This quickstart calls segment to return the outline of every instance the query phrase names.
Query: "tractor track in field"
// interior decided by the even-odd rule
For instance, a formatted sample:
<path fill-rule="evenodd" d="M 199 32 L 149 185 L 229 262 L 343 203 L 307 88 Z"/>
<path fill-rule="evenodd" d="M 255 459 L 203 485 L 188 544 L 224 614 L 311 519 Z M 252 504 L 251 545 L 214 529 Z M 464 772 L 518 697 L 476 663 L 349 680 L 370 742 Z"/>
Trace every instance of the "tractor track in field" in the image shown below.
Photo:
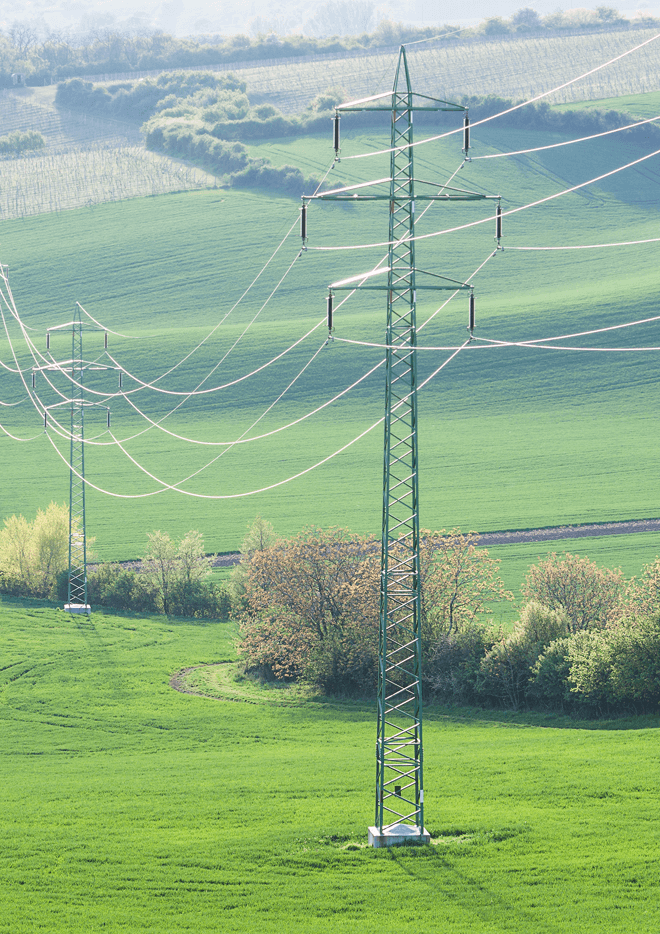
<path fill-rule="evenodd" d="M 660 532 L 660 519 L 642 519 L 602 523 L 567 525 L 524 530 L 509 530 L 478 533 L 478 545 L 484 547 L 496 545 L 519 544 L 528 543 L 532 544 L 569 539 L 650 532 Z M 210 556 L 212 560 L 212 567 L 221 568 L 233 567 L 240 562 L 241 552 L 228 552 Z M 137 560 L 116 562 L 124 568 L 139 570 L 141 562 Z"/>
<path fill-rule="evenodd" d="M 479 544 L 483 546 L 506 544 L 537 543 L 565 539 L 576 539 L 586 537 L 592 537 L 660 531 L 660 519 L 644 519 L 602 523 L 571 525 L 526 530 L 502 531 L 479 534 Z"/>

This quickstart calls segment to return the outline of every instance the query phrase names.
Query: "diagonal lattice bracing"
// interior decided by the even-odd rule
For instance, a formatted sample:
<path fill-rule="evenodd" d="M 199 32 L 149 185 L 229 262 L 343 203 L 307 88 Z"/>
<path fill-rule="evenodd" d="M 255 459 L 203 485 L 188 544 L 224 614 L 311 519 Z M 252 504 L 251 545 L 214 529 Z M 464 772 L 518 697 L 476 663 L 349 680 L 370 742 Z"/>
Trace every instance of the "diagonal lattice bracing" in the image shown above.
<path fill-rule="evenodd" d="M 376 826 L 381 833 L 393 824 L 410 823 L 423 832 L 422 729 L 421 689 L 418 490 L 417 452 L 415 278 L 414 231 L 414 198 L 412 132 L 412 96 L 405 54 L 402 49 L 394 84 L 392 107 L 388 279 L 386 393 L 381 578 L 380 663 L 379 685 L 377 751 Z"/>
<path fill-rule="evenodd" d="M 70 452 L 70 484 L 68 608 L 75 612 L 83 608 L 87 612 L 86 533 L 84 466 L 84 394 L 83 381 L 84 371 L 82 337 L 82 322 L 80 308 L 76 306 L 72 324 L 71 387 Z"/>
<path fill-rule="evenodd" d="M 331 284 L 328 299 L 329 338 L 333 330 L 332 303 L 335 290 L 383 289 L 387 292 L 386 375 L 383 504 L 381 563 L 376 798 L 375 826 L 369 828 L 369 840 L 375 846 L 430 839 L 424 827 L 420 624 L 421 620 L 419 538 L 416 339 L 416 278 L 421 276 L 420 289 L 471 290 L 473 286 L 415 268 L 415 188 L 413 158 L 413 111 L 459 112 L 468 115 L 465 106 L 412 93 L 404 46 L 401 48 L 392 92 L 337 106 L 334 123 L 334 152 L 339 158 L 339 113 L 374 111 L 388 114 L 391 120 L 389 192 L 357 192 L 353 189 L 380 185 L 384 180 L 303 196 L 301 236 L 306 244 L 306 204 L 313 199 L 345 201 L 381 201 L 389 203 L 389 222 L 387 284 L 373 284 L 367 272 L 364 283 L 355 284 L 356 277 Z M 437 195 L 419 195 L 421 201 L 478 201 L 491 196 L 441 186 Z M 422 97 L 417 107 L 413 99 Z"/>

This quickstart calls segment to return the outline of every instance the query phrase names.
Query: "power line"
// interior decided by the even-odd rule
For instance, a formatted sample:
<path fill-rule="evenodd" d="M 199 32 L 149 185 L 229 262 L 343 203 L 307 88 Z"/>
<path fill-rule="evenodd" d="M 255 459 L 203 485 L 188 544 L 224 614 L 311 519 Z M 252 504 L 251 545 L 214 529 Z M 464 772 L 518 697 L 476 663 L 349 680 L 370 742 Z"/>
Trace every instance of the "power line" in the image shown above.
<path fill-rule="evenodd" d="M 195 493 L 181 489 L 175 484 L 167 484 L 148 471 L 126 451 L 123 452 L 135 466 L 148 476 L 161 484 L 161 489 L 139 494 L 124 494 L 110 491 L 91 482 L 88 477 L 84 478 L 85 483 L 98 492 L 120 499 L 142 499 L 170 491 L 195 498 L 210 500 L 221 500 L 245 498 L 275 489 L 298 479 L 330 461 L 348 449 L 384 422 L 384 416 L 345 445 L 311 466 L 285 479 L 255 490 L 234 494 L 209 494 Z M 460 347 L 417 388 L 420 389 L 424 386 L 452 361 L 460 351 L 466 347 L 467 342 Z M 47 435 L 50 442 L 57 454 L 66 464 L 70 466 L 51 438 Z M 115 439 L 117 446 L 123 449 L 119 441 Z M 406 401 L 402 398 L 401 405 Z"/>
<path fill-rule="evenodd" d="M 535 251 L 539 252 L 554 251 L 579 250 L 598 249 L 612 247 L 621 247 L 660 242 L 660 238 L 650 238 L 641 240 L 597 244 L 583 245 L 568 245 L 544 247 L 506 247 L 506 252 L 513 251 Z"/>
<path fill-rule="evenodd" d="M 641 163 L 659 154 L 659 149 L 608 172 L 566 189 L 528 204 L 507 210 L 502 212 L 501 217 L 509 216 L 558 198 L 604 179 Z M 488 217 L 465 224 L 435 232 L 403 239 L 397 242 L 403 243 L 424 240 L 470 228 L 492 222 L 492 217 Z M 331 246 L 309 247 L 308 249 L 321 252 L 330 252 L 377 248 L 388 246 L 389 241 L 375 243 L 340 246 Z"/>
<path fill-rule="evenodd" d="M 644 125 L 653 121 L 660 119 L 660 115 L 650 118 L 624 126 L 583 137 L 543 146 L 508 152 L 503 152 L 471 157 L 470 161 L 482 160 L 507 157 L 525 154 L 529 154 L 567 146 L 582 142 L 600 138 Z"/>
<path fill-rule="evenodd" d="M 660 38 L 660 32 L 649 39 L 604 63 L 556 87 L 498 113 L 482 119 L 471 124 L 471 128 L 490 122 L 546 97 L 575 83 L 595 73 L 644 47 Z M 410 146 L 416 146 L 442 139 L 463 131 L 463 127 L 414 142 Z M 392 152 L 392 148 L 351 156 L 343 156 L 341 161 L 364 158 L 386 154 Z"/>

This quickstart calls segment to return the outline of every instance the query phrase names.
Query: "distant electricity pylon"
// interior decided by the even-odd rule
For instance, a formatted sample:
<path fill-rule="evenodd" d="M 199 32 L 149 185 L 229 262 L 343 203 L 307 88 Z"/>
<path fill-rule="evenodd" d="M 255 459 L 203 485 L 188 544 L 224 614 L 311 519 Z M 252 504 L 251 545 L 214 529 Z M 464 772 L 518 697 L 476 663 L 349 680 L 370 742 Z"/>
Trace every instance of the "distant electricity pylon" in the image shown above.
<path fill-rule="evenodd" d="M 67 365 L 56 364 L 42 367 L 49 370 L 66 370 L 70 375 L 70 397 L 68 401 L 70 408 L 70 446 L 69 465 L 70 469 L 68 567 L 68 601 L 64 607 L 66 612 L 90 615 L 91 609 L 88 601 L 87 580 L 87 546 L 86 527 L 84 411 L 86 406 L 97 404 L 85 402 L 84 385 L 84 372 L 91 364 L 83 359 L 83 327 L 80 306 L 76 304 L 72 322 L 49 328 L 47 334 L 47 349 L 50 349 L 50 337 L 52 332 L 71 328 L 71 358 Z M 112 368 L 94 363 L 94 369 L 110 369 Z M 108 428 L 110 423 L 109 408 L 107 412 Z M 107 348 L 107 331 L 103 341 Z M 46 426 L 48 408 L 44 416 Z"/>
<path fill-rule="evenodd" d="M 83 379 L 84 373 L 82 324 L 80 307 L 76 305 L 72 327 L 70 437 L 69 557 L 68 602 L 63 609 L 73 613 L 90 613 L 91 609 L 88 603 L 87 584 L 87 562 L 85 484 L 84 411 L 85 404 Z"/>
<path fill-rule="evenodd" d="M 493 197 L 440 185 L 436 194 L 416 194 L 415 185 L 430 185 L 415 178 L 413 168 L 413 112 L 418 111 L 447 111 L 464 113 L 464 152 L 467 159 L 469 147 L 469 123 L 467 108 L 412 92 L 405 50 L 401 47 L 392 92 L 337 106 L 334 121 L 334 146 L 337 160 L 340 152 L 340 112 L 382 111 L 391 114 L 391 143 L 389 193 L 369 193 L 369 184 L 355 185 L 303 197 L 301 228 L 304 247 L 307 236 L 307 205 L 312 199 L 346 201 L 389 201 L 389 242 L 387 266 L 331 285 L 328 297 L 328 333 L 333 331 L 333 297 L 336 290 L 379 289 L 387 293 L 386 384 L 381 565 L 376 791 L 375 824 L 369 828 L 369 842 L 375 846 L 431 840 L 424 826 L 422 719 L 420 561 L 418 483 L 418 448 L 416 334 L 416 294 L 418 290 L 465 290 L 469 292 L 468 330 L 474 329 L 474 297 L 472 285 L 419 269 L 415 262 L 415 202 L 475 201 Z M 374 284 L 379 273 L 387 274 L 387 284 Z"/>

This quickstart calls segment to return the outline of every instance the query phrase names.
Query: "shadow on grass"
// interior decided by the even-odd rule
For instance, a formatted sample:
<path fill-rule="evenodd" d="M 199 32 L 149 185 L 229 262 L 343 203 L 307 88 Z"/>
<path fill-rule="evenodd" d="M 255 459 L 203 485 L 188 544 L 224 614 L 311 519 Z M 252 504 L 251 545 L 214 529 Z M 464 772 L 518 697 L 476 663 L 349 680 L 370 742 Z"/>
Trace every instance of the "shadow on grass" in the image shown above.
<path fill-rule="evenodd" d="M 248 703 L 263 703 L 309 710 L 331 710 L 362 719 L 375 718 L 376 704 L 375 695 L 356 698 L 324 695 L 302 685 L 279 682 L 261 682 L 255 678 L 241 674 L 236 662 L 225 661 L 199 666 L 190 670 L 194 680 L 193 693 L 218 700 L 242 700 Z M 476 724 L 495 727 L 582 730 L 632 730 L 660 728 L 660 714 L 628 714 L 611 718 L 579 717 L 555 712 L 517 711 L 461 706 L 445 706 L 434 704 L 425 704 L 424 717 L 427 722 L 461 725 Z M 185 683 L 177 688 L 186 690 Z"/>

